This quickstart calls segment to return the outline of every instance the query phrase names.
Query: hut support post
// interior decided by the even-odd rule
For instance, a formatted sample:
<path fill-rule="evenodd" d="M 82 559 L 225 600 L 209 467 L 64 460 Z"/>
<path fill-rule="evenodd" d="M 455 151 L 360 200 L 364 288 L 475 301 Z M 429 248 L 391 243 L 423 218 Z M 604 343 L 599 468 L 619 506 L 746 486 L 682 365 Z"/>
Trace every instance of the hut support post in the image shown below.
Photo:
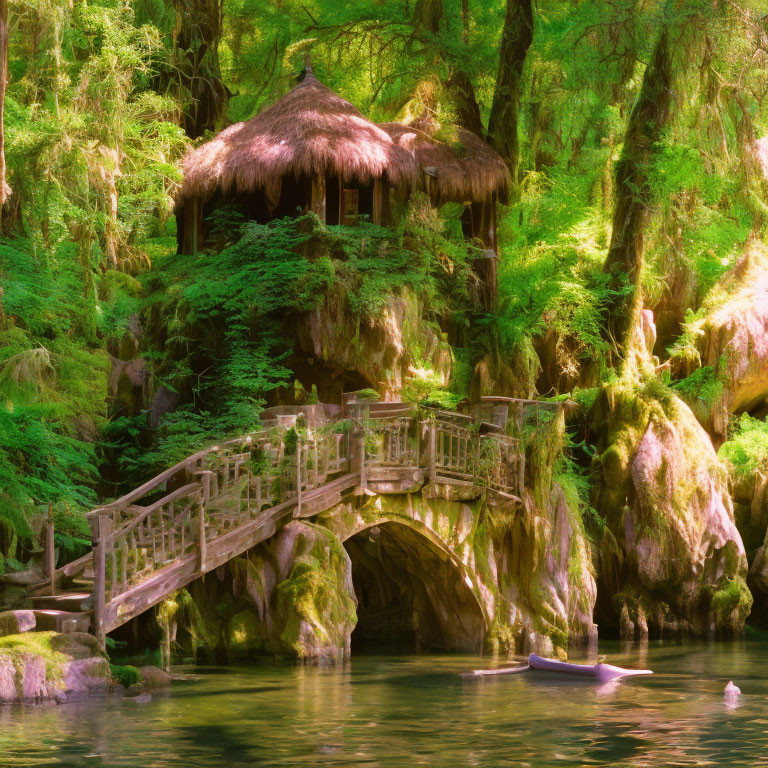
<path fill-rule="evenodd" d="M 49 502 L 47 525 L 45 529 L 44 564 L 44 574 L 49 577 L 51 595 L 55 595 L 56 591 L 55 558 L 55 547 L 54 524 L 52 506 Z"/>
<path fill-rule="evenodd" d="M 375 179 L 373 186 L 373 223 L 380 226 L 383 223 L 382 218 L 384 184 L 381 179 Z"/>
<path fill-rule="evenodd" d="M 191 205 L 192 222 L 191 233 L 191 247 L 192 255 L 198 255 L 198 225 L 199 213 L 198 208 L 199 204 L 197 198 L 193 198 Z"/>
<path fill-rule="evenodd" d="M 322 222 L 326 222 L 326 181 L 324 175 L 318 175 L 312 178 L 312 210 Z"/>

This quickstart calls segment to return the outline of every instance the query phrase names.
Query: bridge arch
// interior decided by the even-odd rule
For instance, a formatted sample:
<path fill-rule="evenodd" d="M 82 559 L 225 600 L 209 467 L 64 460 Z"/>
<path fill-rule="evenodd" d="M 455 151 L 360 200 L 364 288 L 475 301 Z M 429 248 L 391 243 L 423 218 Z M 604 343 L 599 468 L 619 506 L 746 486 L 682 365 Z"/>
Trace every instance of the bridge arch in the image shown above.
<path fill-rule="evenodd" d="M 485 607 L 477 594 L 471 571 L 432 530 L 415 520 L 389 517 L 353 526 L 341 537 L 352 564 L 352 581 L 358 605 L 358 623 L 352 635 L 352 651 L 379 650 L 439 650 L 481 653 L 490 621 Z"/>

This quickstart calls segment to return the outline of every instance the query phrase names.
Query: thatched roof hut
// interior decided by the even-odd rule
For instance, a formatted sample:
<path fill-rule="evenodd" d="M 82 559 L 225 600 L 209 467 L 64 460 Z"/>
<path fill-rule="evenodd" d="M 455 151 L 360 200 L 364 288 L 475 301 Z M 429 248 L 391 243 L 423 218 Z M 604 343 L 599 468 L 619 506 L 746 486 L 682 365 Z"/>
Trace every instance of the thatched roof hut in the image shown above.
<path fill-rule="evenodd" d="M 456 142 L 450 144 L 437 140 L 432 134 L 426 121 L 408 125 L 394 122 L 379 124 L 398 145 L 412 154 L 427 177 L 431 194 L 442 202 L 475 202 L 489 201 L 495 196 L 500 202 L 507 202 L 510 180 L 508 169 L 500 155 L 489 145 L 471 132 L 459 127 L 456 128 Z"/>
<path fill-rule="evenodd" d="M 307 68 L 302 79 L 289 93 L 250 120 L 232 125 L 187 155 L 182 164 L 184 177 L 178 200 L 185 250 L 196 250 L 198 242 L 202 242 L 205 214 L 224 201 L 237 203 L 247 218 L 265 220 L 311 209 L 330 223 L 353 223 L 359 213 L 370 215 L 375 222 L 381 220 L 389 186 L 407 188 L 418 180 L 418 167 L 411 153 L 397 144 L 387 132 L 364 117 L 354 106 L 327 87 Z"/>
<path fill-rule="evenodd" d="M 497 201 L 506 203 L 508 199 L 510 176 L 505 162 L 493 148 L 474 134 L 460 127 L 455 127 L 455 141 L 448 143 L 434 138 L 436 125 L 427 118 L 409 124 L 385 123 L 380 126 L 390 135 L 397 145 L 410 152 L 417 162 L 422 173 L 421 186 L 435 204 L 454 202 L 465 204 L 462 216 L 462 227 L 466 237 L 481 246 L 485 254 L 474 267 L 483 285 L 483 302 L 488 308 L 496 303 L 497 270 L 496 259 L 498 251 L 496 208 Z"/>
<path fill-rule="evenodd" d="M 399 147 L 385 131 L 365 118 L 352 104 L 339 96 L 317 79 L 311 70 L 307 70 L 303 79 L 284 97 L 248 121 L 232 125 L 188 155 L 183 163 L 184 181 L 181 192 L 182 199 L 210 197 L 217 190 L 245 193 L 266 187 L 274 178 L 288 175 L 312 177 L 328 173 L 338 176 L 344 182 L 366 182 L 386 176 L 392 186 L 409 185 L 416 180 L 417 170 L 410 153 Z"/>

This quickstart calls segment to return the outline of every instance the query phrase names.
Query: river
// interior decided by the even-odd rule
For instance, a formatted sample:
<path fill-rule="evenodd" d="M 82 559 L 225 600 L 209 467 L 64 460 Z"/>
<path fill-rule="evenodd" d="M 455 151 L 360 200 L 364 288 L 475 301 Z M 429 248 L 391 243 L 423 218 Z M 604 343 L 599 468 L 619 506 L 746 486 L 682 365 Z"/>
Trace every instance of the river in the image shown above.
<path fill-rule="evenodd" d="M 487 657 L 435 656 L 363 656 L 340 668 L 326 669 L 261 662 L 227 668 L 178 667 L 174 670 L 191 678 L 175 682 L 171 691 L 143 704 L 115 697 L 54 707 L 0 707 L 0 766 L 128 766 L 132 768 L 274 766 L 377 766 L 399 768 L 418 765 L 451 768 L 461 766 L 549 768 L 553 766 L 768 766 L 768 639 L 753 639 L 727 643 L 651 644 L 648 648 L 622 652 L 618 645 L 600 646 L 615 664 L 652 667 L 653 677 L 628 679 L 609 687 L 533 673 L 465 681 L 457 673 L 491 663 Z M 722 691 L 730 678 L 743 690 L 738 706 L 727 706 Z"/>

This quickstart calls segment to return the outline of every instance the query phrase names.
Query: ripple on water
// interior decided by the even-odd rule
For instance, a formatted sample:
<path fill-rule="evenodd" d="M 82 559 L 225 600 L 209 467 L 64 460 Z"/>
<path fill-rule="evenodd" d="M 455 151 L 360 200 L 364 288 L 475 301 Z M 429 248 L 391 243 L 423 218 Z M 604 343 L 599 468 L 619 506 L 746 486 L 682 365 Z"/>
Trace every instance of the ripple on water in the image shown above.
<path fill-rule="evenodd" d="M 458 656 L 416 657 L 361 657 L 343 668 L 321 669 L 259 663 L 222 670 L 195 669 L 195 680 L 175 684 L 172 694 L 141 705 L 121 701 L 85 702 L 59 707 L 0 707 L 1 766 L 202 767 L 268 766 L 273 767 L 358 766 L 401 767 L 406 765 L 541 768 L 555 766 L 622 766 L 628 768 L 687 766 L 768 766 L 768 720 L 763 704 L 768 693 L 768 642 L 745 642 L 650 646 L 646 652 L 611 656 L 625 666 L 649 666 L 657 672 L 653 677 L 627 680 L 608 687 L 571 679 L 548 678 L 536 673 L 465 681 L 457 673 L 490 661 Z M 737 708 L 726 708 L 722 691 L 731 678 L 744 691 Z"/>

